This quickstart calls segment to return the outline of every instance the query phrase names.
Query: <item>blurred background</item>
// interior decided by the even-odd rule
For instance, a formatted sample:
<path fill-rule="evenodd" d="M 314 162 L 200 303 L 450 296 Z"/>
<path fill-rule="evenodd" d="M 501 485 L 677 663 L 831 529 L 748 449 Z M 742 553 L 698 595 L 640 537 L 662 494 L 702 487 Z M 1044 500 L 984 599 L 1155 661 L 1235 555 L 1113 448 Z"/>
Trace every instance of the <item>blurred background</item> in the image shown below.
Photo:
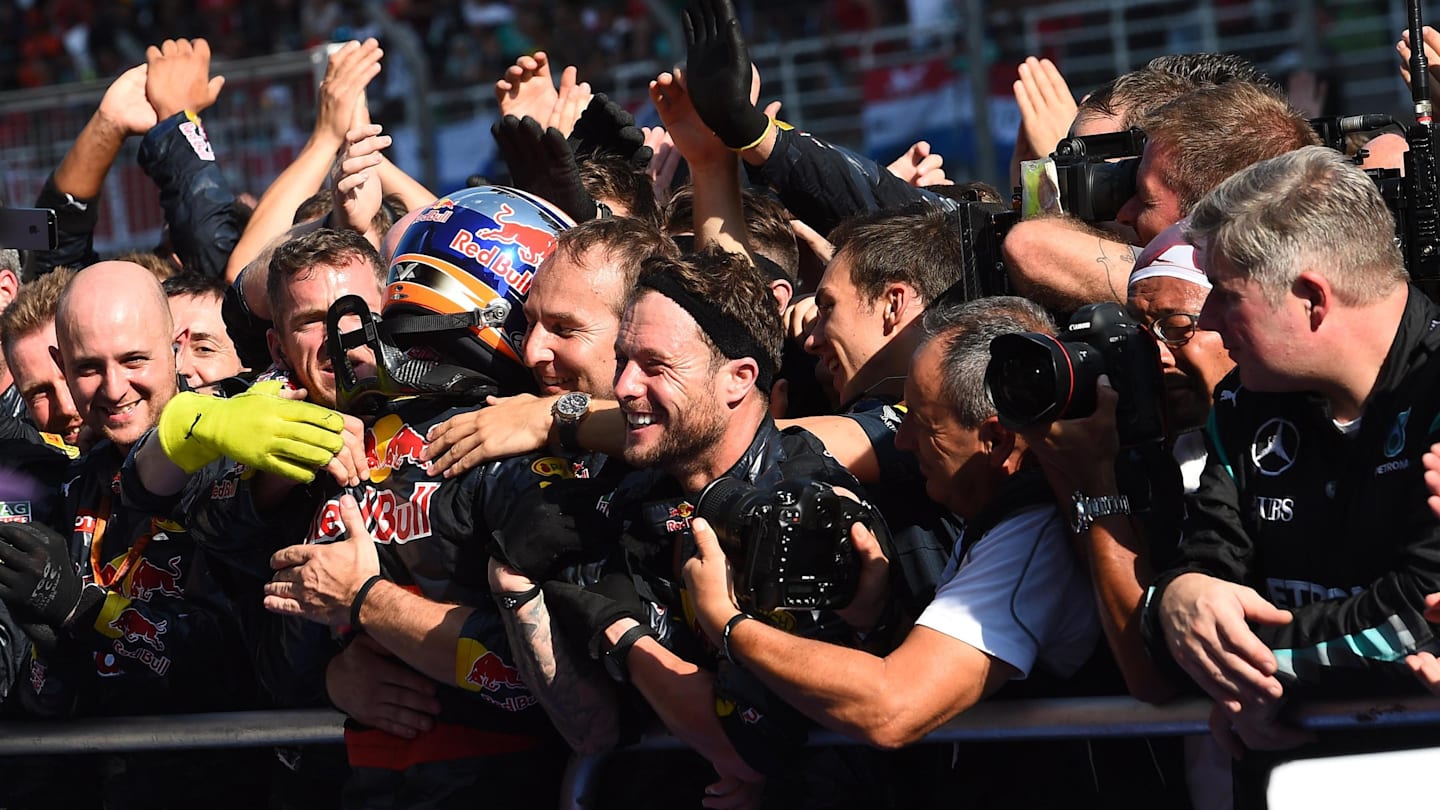
<path fill-rule="evenodd" d="M 684 0 L 61 0 L 0 0 L 0 152 L 5 202 L 28 205 L 88 118 L 112 78 L 143 60 L 145 47 L 169 37 L 205 37 L 227 82 L 217 105 L 204 113 L 204 124 L 234 189 L 259 195 L 308 138 L 326 43 L 375 36 L 386 49 L 383 72 L 368 91 L 372 116 L 394 136 L 391 159 L 438 191 L 458 188 L 472 175 L 500 176 L 489 128 L 496 111 L 493 84 L 518 55 L 545 49 L 557 77 L 562 66 L 577 65 L 581 80 L 627 105 L 645 125 L 656 121 L 645 92 L 648 81 L 683 55 L 679 16 Z M 916 140 L 925 139 L 945 157 L 948 176 L 1003 184 L 1019 118 L 1011 90 L 1016 65 L 1029 54 L 1053 59 L 1078 97 L 1111 77 L 1167 52 L 1224 51 L 1247 56 L 1290 89 L 1292 100 L 1309 114 L 1407 113 L 1409 93 L 1398 78 L 1394 44 L 1407 21 L 1403 0 L 843 0 L 736 0 L 762 81 L 761 101 L 783 100 L 780 118 L 887 163 Z M 133 138 L 107 183 L 96 247 L 103 252 L 155 244 L 161 224 L 154 185 L 135 167 Z"/>

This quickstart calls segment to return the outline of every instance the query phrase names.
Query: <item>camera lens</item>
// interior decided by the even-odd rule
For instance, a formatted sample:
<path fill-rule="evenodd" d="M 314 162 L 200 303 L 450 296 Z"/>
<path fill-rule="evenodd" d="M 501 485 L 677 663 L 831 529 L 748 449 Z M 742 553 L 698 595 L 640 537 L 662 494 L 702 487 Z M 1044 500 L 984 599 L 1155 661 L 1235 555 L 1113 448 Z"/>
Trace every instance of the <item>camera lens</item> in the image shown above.
<path fill-rule="evenodd" d="M 1071 398 L 1073 382 L 1070 362 L 1064 345 L 1051 336 L 1038 333 L 1019 333 L 998 336 L 990 343 L 991 359 L 987 367 L 985 381 L 1001 421 L 1013 430 L 1045 423 L 1057 418 Z"/>

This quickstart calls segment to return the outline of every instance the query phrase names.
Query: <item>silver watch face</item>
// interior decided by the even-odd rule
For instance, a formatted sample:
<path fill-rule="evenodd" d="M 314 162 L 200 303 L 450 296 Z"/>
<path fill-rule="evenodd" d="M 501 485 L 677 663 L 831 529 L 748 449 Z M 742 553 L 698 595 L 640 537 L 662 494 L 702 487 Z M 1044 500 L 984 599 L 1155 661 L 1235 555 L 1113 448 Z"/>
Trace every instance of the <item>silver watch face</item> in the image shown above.
<path fill-rule="evenodd" d="M 566 421 L 577 421 L 588 412 L 591 396 L 580 392 L 570 392 L 560 397 L 556 402 L 554 408 L 556 416 Z"/>

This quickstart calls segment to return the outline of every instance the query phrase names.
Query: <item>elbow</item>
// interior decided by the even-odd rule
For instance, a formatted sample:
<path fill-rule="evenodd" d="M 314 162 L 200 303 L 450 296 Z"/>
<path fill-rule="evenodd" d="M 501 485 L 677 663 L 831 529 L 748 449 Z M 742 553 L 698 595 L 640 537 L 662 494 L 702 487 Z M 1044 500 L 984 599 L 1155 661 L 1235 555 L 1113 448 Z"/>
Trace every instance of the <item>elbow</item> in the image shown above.
<path fill-rule="evenodd" d="M 867 730 L 865 734 L 865 743 L 881 750 L 893 751 L 912 744 L 923 738 L 924 734 L 901 726 L 887 725 L 879 728 Z"/>
<path fill-rule="evenodd" d="M 918 742 L 933 729 L 936 724 L 923 722 L 911 712 L 907 710 L 907 704 L 891 697 L 882 700 L 874 715 L 858 729 L 863 742 L 873 747 L 884 750 L 896 750 Z"/>

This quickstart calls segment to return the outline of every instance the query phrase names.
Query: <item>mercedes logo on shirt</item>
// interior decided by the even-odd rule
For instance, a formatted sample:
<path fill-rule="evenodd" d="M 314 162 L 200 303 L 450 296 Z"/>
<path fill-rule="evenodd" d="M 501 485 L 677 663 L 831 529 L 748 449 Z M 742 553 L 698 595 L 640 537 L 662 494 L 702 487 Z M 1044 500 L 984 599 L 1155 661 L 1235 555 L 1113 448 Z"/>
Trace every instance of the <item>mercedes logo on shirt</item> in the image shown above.
<path fill-rule="evenodd" d="M 1260 426 L 1254 437 L 1251 449 L 1252 462 L 1262 475 L 1275 476 L 1287 471 L 1294 464 L 1297 457 L 1300 438 L 1298 430 L 1293 423 L 1286 419 L 1272 418 Z"/>

